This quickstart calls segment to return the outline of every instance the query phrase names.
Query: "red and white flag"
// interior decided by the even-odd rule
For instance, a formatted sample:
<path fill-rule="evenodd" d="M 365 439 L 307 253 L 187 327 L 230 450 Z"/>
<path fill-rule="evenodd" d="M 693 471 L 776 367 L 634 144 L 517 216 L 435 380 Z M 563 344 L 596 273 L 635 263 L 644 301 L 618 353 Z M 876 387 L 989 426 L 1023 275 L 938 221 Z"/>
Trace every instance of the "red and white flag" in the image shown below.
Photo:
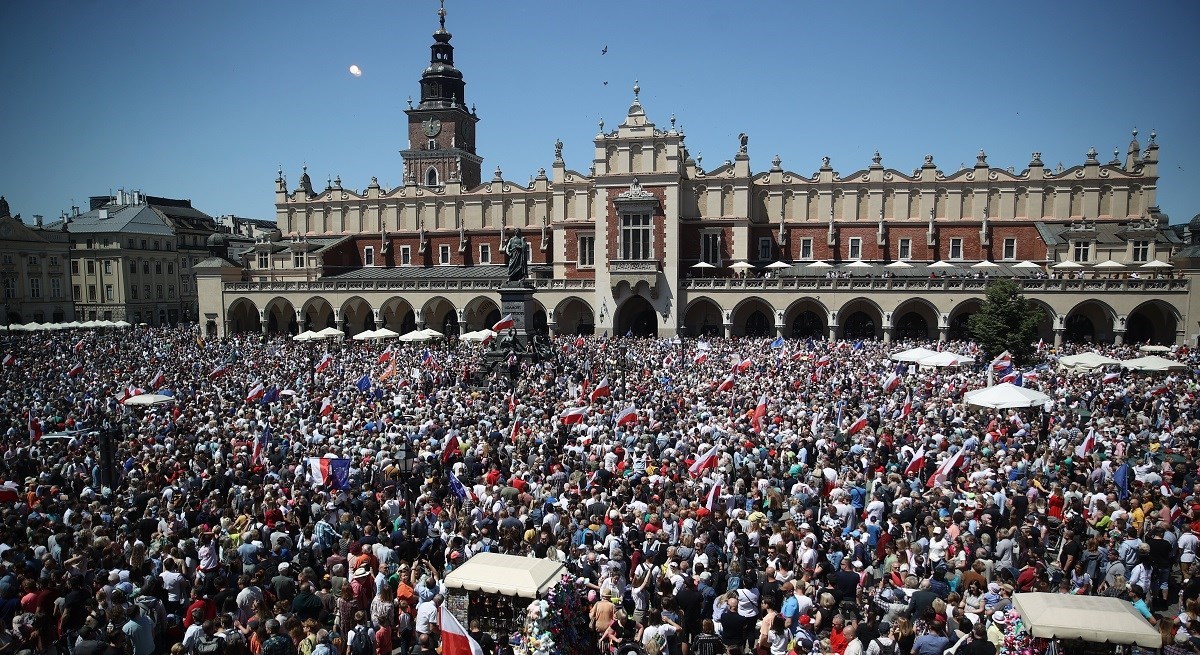
<path fill-rule="evenodd" d="M 5 366 L 14 366 L 17 362 L 15 357 L 10 353 L 4 355 L 2 364 Z"/>
<path fill-rule="evenodd" d="M 510 435 L 511 442 L 515 445 L 517 442 L 521 421 L 518 419 L 513 422 Z"/>
<path fill-rule="evenodd" d="M 1081 458 L 1085 457 L 1095 449 L 1096 445 L 1096 432 L 1094 427 L 1090 428 L 1085 438 L 1082 442 L 1076 449 L 1076 455 Z"/>
<path fill-rule="evenodd" d="M 960 466 L 964 458 L 965 453 L 965 449 L 960 448 L 956 453 L 948 457 L 939 465 L 937 469 L 927 482 L 927 487 L 931 488 L 941 484 L 948 480 L 952 471 Z"/>
<path fill-rule="evenodd" d="M 708 352 L 704 351 L 698 351 L 693 357 L 692 363 L 695 365 L 703 364 L 708 358 Z"/>
<path fill-rule="evenodd" d="M 702 474 L 705 469 L 717 467 L 718 457 L 717 453 L 718 449 L 715 444 L 705 453 L 697 458 L 689 468 L 689 473 L 694 476 L 698 476 Z"/>
<path fill-rule="evenodd" d="M 319 410 L 319 416 L 327 416 L 331 414 L 333 410 L 332 404 L 329 398 L 327 397 L 322 400 L 321 406 Z"/>
<path fill-rule="evenodd" d="M 325 353 L 321 360 L 318 363 L 315 368 L 315 373 L 320 373 L 326 370 L 332 364 L 333 358 L 329 353 Z"/>
<path fill-rule="evenodd" d="M 485 655 L 482 647 L 468 633 L 454 616 L 446 607 L 442 606 L 439 611 L 439 624 L 442 649 L 441 650 L 442 655 Z"/>
<path fill-rule="evenodd" d="M 29 436 L 31 441 L 34 442 L 40 439 L 42 435 L 42 428 L 39 420 L 35 418 L 31 412 L 29 415 L 27 424 Z"/>
<path fill-rule="evenodd" d="M 210 380 L 214 380 L 224 375 L 228 372 L 228 368 L 226 364 L 221 364 L 211 371 L 209 375 Z"/>
<path fill-rule="evenodd" d="M 128 399 L 146 393 L 143 389 L 130 385 L 121 394 L 118 399 L 119 402 L 123 403 Z"/>
<path fill-rule="evenodd" d="M 716 391 L 729 391 L 733 389 L 735 383 L 735 379 L 734 375 L 730 374 L 719 383 L 716 388 Z"/>
<path fill-rule="evenodd" d="M 392 348 L 390 347 L 380 354 L 377 360 L 377 365 L 384 364 L 392 360 L 393 355 Z"/>
<path fill-rule="evenodd" d="M 909 462 L 904 470 L 903 475 L 907 477 L 917 474 L 924 468 L 925 462 L 925 448 L 923 443 L 921 446 Z"/>
<path fill-rule="evenodd" d="M 827 354 L 822 356 L 816 361 L 815 366 L 818 367 L 822 367 L 830 365 L 831 361 L 829 356 Z"/>
<path fill-rule="evenodd" d="M 261 382 L 258 382 L 247 394 L 244 402 L 249 403 L 254 402 L 262 398 L 265 392 L 265 388 Z"/>
<path fill-rule="evenodd" d="M 616 426 L 620 426 L 631 423 L 635 423 L 638 419 L 636 406 L 631 405 L 630 406 L 622 410 L 616 415 L 614 423 Z"/>
<path fill-rule="evenodd" d="M 80 375 L 83 372 L 84 368 L 82 363 L 76 363 L 67 372 L 68 376 L 73 377 Z"/>
<path fill-rule="evenodd" d="M 767 412 L 767 405 L 768 403 L 766 394 L 763 394 L 760 399 L 755 409 L 752 420 L 752 427 L 755 432 L 760 434 L 765 430 L 764 422 Z"/>
<path fill-rule="evenodd" d="M 156 390 L 164 384 L 165 384 L 165 376 L 162 370 L 159 370 L 151 379 L 148 383 L 148 387 L 152 390 Z"/>
<path fill-rule="evenodd" d="M 589 395 L 590 401 L 594 403 L 599 399 L 605 397 L 609 397 L 611 394 L 611 390 L 608 378 L 604 377 L 597 386 L 593 389 Z"/>
<path fill-rule="evenodd" d="M 78 354 L 83 352 L 85 348 L 85 343 L 84 339 L 80 339 L 79 341 L 75 343 L 73 347 L 73 351 Z"/>
<path fill-rule="evenodd" d="M 718 479 L 712 487 L 706 497 L 705 506 L 710 512 L 714 511 L 714 508 L 722 493 L 722 482 Z"/>
<path fill-rule="evenodd" d="M 901 417 L 907 418 L 911 414 L 912 410 L 912 400 L 910 393 L 906 398 L 904 403 L 901 409 Z"/>
<path fill-rule="evenodd" d="M 576 348 L 581 348 L 585 345 L 585 340 L 583 336 L 579 334 L 573 343 Z"/>
<path fill-rule="evenodd" d="M 885 380 L 882 385 L 884 392 L 891 393 L 900 387 L 901 377 L 893 371 Z"/>
<path fill-rule="evenodd" d="M 514 317 L 510 314 L 506 315 L 497 322 L 491 328 L 493 332 L 499 333 L 507 329 L 513 328 L 515 325 Z"/>
<path fill-rule="evenodd" d="M 748 358 L 741 360 L 735 364 L 734 368 L 734 372 L 739 373 L 744 373 L 752 366 L 753 362 L 752 358 Z"/>
<path fill-rule="evenodd" d="M 447 440 L 441 456 L 441 462 L 446 463 L 456 456 L 461 455 L 461 445 L 457 435 L 451 435 Z"/>
<path fill-rule="evenodd" d="M 847 430 L 847 435 L 853 435 L 860 431 L 868 425 L 868 417 L 865 411 L 861 416 L 851 423 Z"/>
<path fill-rule="evenodd" d="M 1162 384 L 1151 390 L 1152 395 L 1161 395 L 1165 394 L 1168 390 L 1168 386 L 1166 384 Z"/>
<path fill-rule="evenodd" d="M 565 425 L 579 424 L 583 422 L 589 412 L 587 407 L 566 408 L 559 416 L 561 422 Z"/>
<path fill-rule="evenodd" d="M 515 413 L 517 406 L 515 391 L 511 391 L 508 398 L 508 410 L 510 414 Z"/>
<path fill-rule="evenodd" d="M 997 373 L 1003 372 L 1009 369 L 1012 365 L 1012 357 L 1010 352 L 1006 350 L 1002 353 L 994 360 L 991 363 L 993 371 Z"/>
<path fill-rule="evenodd" d="M 1106 384 L 1110 384 L 1119 382 L 1120 378 L 1120 372 L 1110 372 L 1105 374 L 1102 379 L 1102 383 Z"/>

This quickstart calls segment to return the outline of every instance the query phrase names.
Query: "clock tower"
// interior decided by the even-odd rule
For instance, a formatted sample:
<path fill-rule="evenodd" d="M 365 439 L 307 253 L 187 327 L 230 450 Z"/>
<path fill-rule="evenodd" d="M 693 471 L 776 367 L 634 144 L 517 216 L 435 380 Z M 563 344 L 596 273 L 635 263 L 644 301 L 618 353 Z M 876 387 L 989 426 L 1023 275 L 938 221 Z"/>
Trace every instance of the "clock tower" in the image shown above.
<path fill-rule="evenodd" d="M 459 181 L 466 190 L 480 185 L 482 159 L 475 151 L 475 125 L 479 120 L 473 109 L 468 110 L 465 100 L 465 84 L 462 73 L 454 67 L 451 34 L 445 28 L 446 12 L 443 5 L 439 10 L 439 29 L 433 33 L 434 42 L 431 47 L 431 63 L 422 73 L 420 102 L 414 109 L 410 101 L 408 110 L 408 148 L 401 151 L 405 166 L 405 184 L 439 187 L 450 181 Z"/>

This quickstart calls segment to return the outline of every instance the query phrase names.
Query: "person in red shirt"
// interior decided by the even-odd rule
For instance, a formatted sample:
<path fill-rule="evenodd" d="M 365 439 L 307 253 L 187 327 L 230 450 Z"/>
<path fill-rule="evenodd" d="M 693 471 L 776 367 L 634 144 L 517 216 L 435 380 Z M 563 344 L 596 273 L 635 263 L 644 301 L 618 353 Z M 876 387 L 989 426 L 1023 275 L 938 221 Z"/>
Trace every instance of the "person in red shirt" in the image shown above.
<path fill-rule="evenodd" d="M 203 597 L 201 591 L 194 588 L 191 595 L 193 599 L 184 612 L 184 628 L 190 627 L 193 622 L 194 611 L 199 610 L 202 617 L 202 621 L 215 620 L 216 614 L 216 605 L 211 601 Z"/>
<path fill-rule="evenodd" d="M 284 521 L 285 519 L 283 512 L 278 507 L 278 506 L 272 503 L 268 505 L 264 513 L 264 522 L 269 529 L 274 529 L 275 525 Z"/>

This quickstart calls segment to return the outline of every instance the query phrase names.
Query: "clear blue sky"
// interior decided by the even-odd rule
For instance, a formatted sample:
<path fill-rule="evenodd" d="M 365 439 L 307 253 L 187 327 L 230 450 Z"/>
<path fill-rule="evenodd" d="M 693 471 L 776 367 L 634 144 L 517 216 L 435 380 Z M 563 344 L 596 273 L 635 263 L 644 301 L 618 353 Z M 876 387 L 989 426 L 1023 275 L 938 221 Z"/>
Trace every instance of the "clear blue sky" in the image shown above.
<path fill-rule="evenodd" d="M 991 165 L 1024 169 L 1035 150 L 1049 166 L 1078 164 L 1093 145 L 1107 162 L 1117 146 L 1123 155 L 1135 125 L 1143 145 L 1156 128 L 1161 146 L 1159 205 L 1178 223 L 1200 211 L 1200 2 L 1105 2 L 896 2 L 520 1 L 448 0 L 448 28 L 454 35 L 456 62 L 467 78 L 467 99 L 479 107 L 478 147 L 487 177 L 498 164 L 508 179 L 522 183 L 552 161 L 554 139 L 562 138 L 568 168 L 587 171 L 598 120 L 619 124 L 639 78 L 646 112 L 661 127 L 674 112 L 707 169 L 734 155 L 739 131 L 749 134 L 753 170 L 766 170 L 777 152 L 788 170 L 811 174 L 825 154 L 843 174 L 866 166 L 877 148 L 887 165 L 909 172 L 929 153 L 946 172 L 973 162 L 978 148 L 986 149 Z M 401 181 L 406 97 L 418 95 L 417 79 L 427 62 L 438 3 L 430 0 L 297 1 L 16 0 L 0 3 L 0 87 L 4 95 L 0 126 L 0 192 L 28 222 L 38 212 L 51 220 L 70 205 L 121 187 L 188 199 L 207 213 L 273 218 L 273 180 L 280 164 L 294 187 L 304 161 L 317 185 L 338 174 L 346 187 L 364 189 L 373 175 L 390 188 Z M 352 63 L 364 70 L 357 79 L 346 71 Z"/>

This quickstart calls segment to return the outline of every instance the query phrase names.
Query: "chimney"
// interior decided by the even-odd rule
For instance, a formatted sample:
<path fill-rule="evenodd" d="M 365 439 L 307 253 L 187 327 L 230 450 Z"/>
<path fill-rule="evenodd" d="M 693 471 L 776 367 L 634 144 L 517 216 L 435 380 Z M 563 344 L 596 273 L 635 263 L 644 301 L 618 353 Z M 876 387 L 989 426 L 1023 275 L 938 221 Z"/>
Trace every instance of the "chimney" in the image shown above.
<path fill-rule="evenodd" d="M 100 208 L 98 211 L 98 218 L 102 220 L 108 218 L 109 216 L 107 208 Z"/>
<path fill-rule="evenodd" d="M 41 228 L 43 227 L 43 216 L 38 214 L 34 214 L 35 223 L 36 227 Z"/>

